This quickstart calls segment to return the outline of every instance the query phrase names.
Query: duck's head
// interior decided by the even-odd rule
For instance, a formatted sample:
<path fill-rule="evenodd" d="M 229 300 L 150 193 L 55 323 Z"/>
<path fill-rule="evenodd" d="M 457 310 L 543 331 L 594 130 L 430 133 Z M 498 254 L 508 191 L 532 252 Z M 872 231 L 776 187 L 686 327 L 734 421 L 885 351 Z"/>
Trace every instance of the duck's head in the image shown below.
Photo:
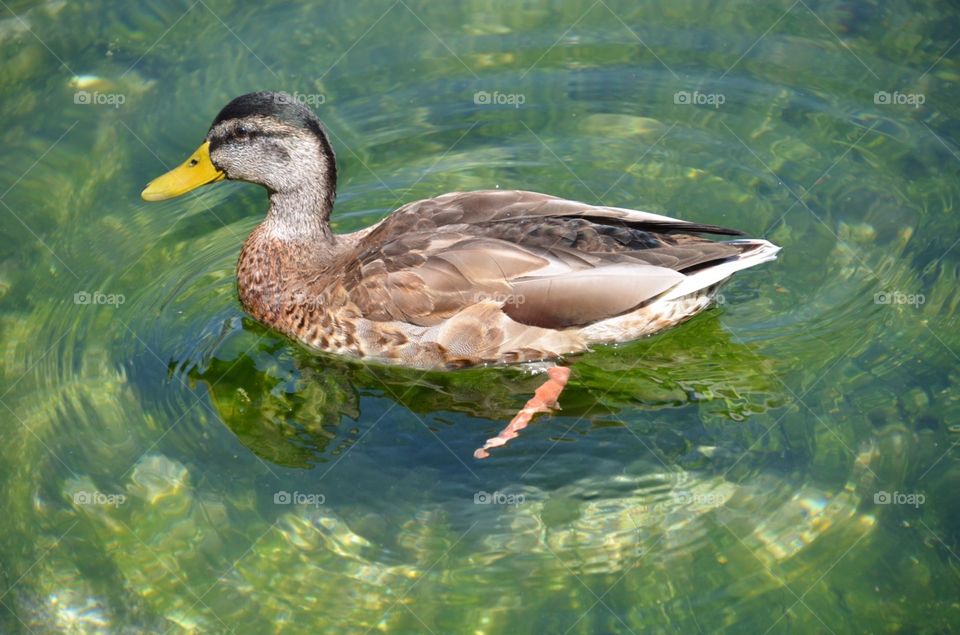
<path fill-rule="evenodd" d="M 198 149 L 181 165 L 151 181 L 141 194 L 146 201 L 158 201 L 178 196 L 201 186 L 224 179 L 240 180 L 262 185 L 271 193 L 301 199 L 304 206 L 320 206 L 327 214 L 332 206 L 336 183 L 336 165 L 333 150 L 321 123 L 312 111 L 286 93 L 258 92 L 236 97 L 220 111 Z"/>

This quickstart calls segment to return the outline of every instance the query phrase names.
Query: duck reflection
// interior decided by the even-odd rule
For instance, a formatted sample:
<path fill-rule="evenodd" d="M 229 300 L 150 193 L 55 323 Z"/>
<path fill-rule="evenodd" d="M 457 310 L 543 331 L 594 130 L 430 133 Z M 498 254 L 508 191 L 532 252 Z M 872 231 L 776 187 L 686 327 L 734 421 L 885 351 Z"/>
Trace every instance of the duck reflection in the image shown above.
<path fill-rule="evenodd" d="M 268 334 L 251 350 L 225 355 L 219 350 L 215 357 L 186 371 L 191 380 L 205 386 L 221 419 L 250 450 L 266 461 L 289 467 L 307 467 L 333 459 L 354 443 L 383 413 L 361 417 L 368 398 L 388 399 L 394 408 L 404 408 L 422 418 L 439 413 L 460 414 L 492 422 L 486 429 L 462 427 L 477 447 L 517 411 L 517 407 L 543 380 L 543 375 L 520 367 L 479 368 L 450 372 L 431 372 L 369 364 L 295 348 L 287 341 Z M 562 416 L 585 420 L 594 428 L 629 425 L 623 422 L 638 411 L 654 411 L 698 405 L 703 416 L 735 422 L 787 403 L 772 360 L 761 356 L 752 346 L 734 342 L 715 311 L 700 316 L 679 329 L 622 346 L 607 347 L 569 360 L 573 376 L 561 400 Z M 551 413 L 535 418 L 533 426 L 550 425 Z M 261 326 L 245 320 L 243 330 L 258 332 Z M 644 430 L 634 429 L 633 434 L 656 434 L 657 425 Z M 443 416 L 443 420 L 457 422 L 468 417 Z M 510 447 L 523 445 L 523 437 L 514 440 Z M 428 437 L 433 433 L 424 427 L 422 434 Z"/>

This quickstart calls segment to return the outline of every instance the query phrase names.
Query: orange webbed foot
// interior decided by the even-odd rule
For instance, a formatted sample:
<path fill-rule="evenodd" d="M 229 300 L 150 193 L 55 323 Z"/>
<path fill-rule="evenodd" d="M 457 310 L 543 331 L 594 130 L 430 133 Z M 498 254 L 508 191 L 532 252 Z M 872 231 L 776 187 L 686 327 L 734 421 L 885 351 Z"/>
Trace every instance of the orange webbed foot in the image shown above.
<path fill-rule="evenodd" d="M 505 445 L 508 441 L 519 436 L 519 431 L 527 426 L 535 414 L 549 411 L 557 407 L 558 400 L 571 375 L 571 369 L 564 367 L 550 367 L 547 372 L 549 378 L 535 391 L 534 395 L 498 435 L 487 440 L 482 448 L 475 450 L 474 457 L 478 459 L 488 458 L 489 454 L 488 449 Z"/>

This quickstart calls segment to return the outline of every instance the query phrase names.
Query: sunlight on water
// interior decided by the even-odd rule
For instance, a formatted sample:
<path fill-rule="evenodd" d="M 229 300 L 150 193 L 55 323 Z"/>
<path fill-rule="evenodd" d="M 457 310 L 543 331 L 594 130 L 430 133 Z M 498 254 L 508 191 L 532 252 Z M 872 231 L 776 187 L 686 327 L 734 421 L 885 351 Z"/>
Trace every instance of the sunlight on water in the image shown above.
<path fill-rule="evenodd" d="M 960 621 L 958 464 L 960 259 L 954 206 L 959 186 L 957 8 L 938 2 L 914 8 L 855 1 L 792 3 L 465 2 L 240 3 L 157 0 L 128 4 L 19 0 L 0 7 L 0 215 L 0 409 L 5 413 L 0 461 L 0 633 L 383 633 L 952 632 Z M 194 149 L 221 105 L 251 89 L 287 90 L 310 104 L 330 130 L 341 169 L 334 230 L 367 227 L 403 202 L 459 189 L 520 188 L 735 227 L 783 246 L 779 261 L 745 273 L 723 288 L 715 308 L 669 333 L 580 356 L 557 414 L 542 417 L 486 462 L 472 459 L 473 449 L 497 432 L 541 381 L 521 368 L 425 374 L 310 354 L 242 315 L 233 276 L 240 244 L 262 217 L 267 197 L 254 186 L 231 183 L 149 206 L 138 198 L 143 185 Z"/>

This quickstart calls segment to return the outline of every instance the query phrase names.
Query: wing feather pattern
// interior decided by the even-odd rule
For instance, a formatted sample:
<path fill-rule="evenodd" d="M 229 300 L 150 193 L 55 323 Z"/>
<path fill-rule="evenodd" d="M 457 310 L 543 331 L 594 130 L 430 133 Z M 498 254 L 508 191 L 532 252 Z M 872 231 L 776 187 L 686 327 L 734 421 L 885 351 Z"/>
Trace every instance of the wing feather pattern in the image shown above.
<path fill-rule="evenodd" d="M 718 242 L 699 236 L 704 233 L 738 237 L 743 233 L 714 225 L 697 224 L 645 212 L 587 205 L 538 193 L 500 190 L 450 194 L 405 205 L 364 236 L 350 256 L 360 262 L 342 283 L 361 313 L 371 320 L 399 321 L 431 327 L 480 302 L 501 302 L 503 312 L 518 323 L 553 329 L 578 327 L 623 314 L 679 286 L 693 273 L 734 259 L 746 250 L 748 241 Z"/>

